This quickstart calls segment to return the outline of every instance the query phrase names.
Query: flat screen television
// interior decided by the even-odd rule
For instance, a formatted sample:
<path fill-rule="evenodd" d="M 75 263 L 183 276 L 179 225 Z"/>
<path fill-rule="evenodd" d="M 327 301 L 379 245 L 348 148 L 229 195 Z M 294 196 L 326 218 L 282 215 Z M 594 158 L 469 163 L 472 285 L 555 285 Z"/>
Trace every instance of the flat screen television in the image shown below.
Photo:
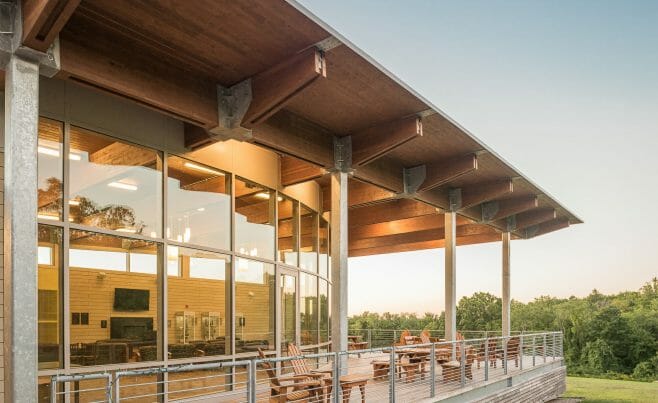
<path fill-rule="evenodd" d="M 122 288 L 115 288 L 114 301 L 114 310 L 119 311 L 126 311 L 130 312 L 141 311 L 149 311 L 149 304 L 150 294 L 149 290 L 130 289 Z"/>

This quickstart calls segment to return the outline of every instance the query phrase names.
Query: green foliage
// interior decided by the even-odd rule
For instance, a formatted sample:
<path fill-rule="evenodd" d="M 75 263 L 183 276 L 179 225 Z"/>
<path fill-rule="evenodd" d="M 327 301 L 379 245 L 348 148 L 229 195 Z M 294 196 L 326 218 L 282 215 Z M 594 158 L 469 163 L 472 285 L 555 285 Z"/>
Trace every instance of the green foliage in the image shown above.
<path fill-rule="evenodd" d="M 512 331 L 562 331 L 564 335 L 564 354 L 570 375 L 574 374 L 621 379 L 658 380 L 658 278 L 654 278 L 637 291 L 624 292 L 614 295 L 604 295 L 594 289 L 586 298 L 571 297 L 567 299 L 542 296 L 526 304 L 512 300 L 511 311 Z M 457 309 L 457 328 L 464 331 L 500 330 L 501 326 L 501 299 L 488 293 L 479 292 L 460 300 Z M 379 314 L 367 312 L 350 318 L 350 329 L 417 329 L 442 330 L 444 325 L 444 315 L 425 314 L 422 318 L 412 314 Z"/>

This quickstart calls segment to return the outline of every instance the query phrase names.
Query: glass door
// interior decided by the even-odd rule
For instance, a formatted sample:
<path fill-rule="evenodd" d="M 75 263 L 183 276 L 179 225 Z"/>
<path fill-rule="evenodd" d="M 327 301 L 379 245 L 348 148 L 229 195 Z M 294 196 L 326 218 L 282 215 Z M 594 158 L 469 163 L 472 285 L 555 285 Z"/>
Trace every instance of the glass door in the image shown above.
<path fill-rule="evenodd" d="M 287 349 L 289 343 L 296 343 L 297 337 L 297 282 L 298 284 L 297 274 L 291 271 L 282 271 L 280 279 L 281 303 L 281 327 L 282 331 L 281 344 L 281 351 L 282 355 L 286 355 Z"/>

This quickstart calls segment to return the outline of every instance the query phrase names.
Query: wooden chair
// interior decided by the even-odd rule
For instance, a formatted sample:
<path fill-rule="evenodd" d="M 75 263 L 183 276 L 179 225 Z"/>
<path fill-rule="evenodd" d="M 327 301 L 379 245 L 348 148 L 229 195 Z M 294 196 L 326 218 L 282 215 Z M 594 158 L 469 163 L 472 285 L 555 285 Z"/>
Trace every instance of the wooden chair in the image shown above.
<path fill-rule="evenodd" d="M 485 356 L 485 343 L 482 343 L 480 347 L 480 351 L 477 352 L 477 367 L 479 370 L 482 361 L 483 363 L 487 358 L 489 361 L 489 366 L 496 368 L 497 366 L 497 359 L 500 358 L 502 359 L 502 355 L 498 348 L 498 341 L 495 339 L 488 339 L 486 342 L 488 352 Z"/>
<path fill-rule="evenodd" d="M 477 357 L 471 346 L 464 349 L 466 350 L 462 352 L 462 345 L 461 341 L 465 340 L 461 333 L 457 332 L 456 339 L 457 343 L 455 343 L 455 361 L 441 362 L 443 377 L 444 381 L 456 381 L 461 378 L 462 358 L 462 354 L 464 354 L 464 371 L 467 379 L 473 379 L 472 369 L 472 365 L 476 358 Z"/>
<path fill-rule="evenodd" d="M 260 364 L 265 370 L 270 383 L 270 395 L 269 402 L 273 403 L 321 401 L 319 395 L 323 386 L 320 381 L 314 380 L 307 376 L 295 376 L 277 377 L 275 370 L 268 362 L 261 362 Z M 258 348 L 259 358 L 265 358 L 264 352 Z"/>
<path fill-rule="evenodd" d="M 409 330 L 405 330 L 401 333 L 399 341 L 396 343 L 394 343 L 394 346 L 402 346 L 407 345 L 406 341 L 408 336 L 409 337 L 411 336 L 411 332 Z"/>
<path fill-rule="evenodd" d="M 420 333 L 421 344 L 428 344 L 432 343 L 429 331 L 426 329 Z"/>
<path fill-rule="evenodd" d="M 520 342 L 520 337 L 511 337 L 507 342 L 507 359 L 508 361 L 513 358 L 515 362 L 515 366 L 518 367 L 519 365 L 519 359 L 521 359 Z"/>

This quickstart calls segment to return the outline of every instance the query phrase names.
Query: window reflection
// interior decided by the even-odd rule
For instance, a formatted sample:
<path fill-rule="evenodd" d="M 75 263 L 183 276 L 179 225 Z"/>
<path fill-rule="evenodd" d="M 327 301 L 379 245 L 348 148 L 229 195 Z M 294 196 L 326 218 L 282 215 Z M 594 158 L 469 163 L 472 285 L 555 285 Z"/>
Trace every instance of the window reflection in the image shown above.
<path fill-rule="evenodd" d="M 329 263 L 328 259 L 329 253 L 329 229 L 327 221 L 320 217 L 319 232 L 319 271 L 320 275 L 326 278 L 328 277 Z"/>
<path fill-rule="evenodd" d="M 256 352 L 258 348 L 265 350 L 274 350 L 275 306 L 275 296 L 274 265 L 237 257 L 235 272 L 235 291 L 236 295 L 235 306 L 235 312 L 236 353 L 245 352 Z"/>
<path fill-rule="evenodd" d="M 159 154 L 152 150 L 125 143 L 76 127 L 70 127 L 70 198 L 68 202 L 71 222 L 129 233 L 157 237 L 161 236 L 161 196 L 162 192 L 161 165 Z"/>
<path fill-rule="evenodd" d="M 300 260 L 299 267 L 313 272 L 317 272 L 318 264 L 317 259 L 318 261 L 318 214 L 315 212 L 303 206 L 300 209 Z"/>
<path fill-rule="evenodd" d="M 320 331 L 320 342 L 325 342 L 329 340 L 329 306 L 328 289 L 328 285 L 327 280 L 319 279 L 319 311 L 320 315 L 319 319 Z"/>
<path fill-rule="evenodd" d="M 300 313 L 301 335 L 301 345 L 316 344 L 318 341 L 318 300 L 317 277 L 310 274 L 300 273 Z"/>
<path fill-rule="evenodd" d="M 230 256 L 186 248 L 176 248 L 168 251 L 168 259 L 173 262 L 173 255 L 177 254 L 175 260 L 180 267 L 175 270 L 179 275 L 168 278 L 168 334 L 169 340 L 168 351 L 170 359 L 228 354 L 230 345 L 226 338 L 227 307 L 229 306 L 227 299 L 229 285 L 226 280 L 230 267 Z"/>
<path fill-rule="evenodd" d="M 156 359 L 157 299 L 157 247 L 155 243 L 84 231 L 72 230 L 70 234 L 69 267 L 70 305 L 71 365 L 100 365 L 140 361 L 151 361 Z"/>
<path fill-rule="evenodd" d="M 44 220 L 62 220 L 63 161 L 62 156 L 63 144 L 63 123 L 45 118 L 40 118 L 38 128 L 39 132 L 38 137 L 38 158 L 37 162 L 38 168 L 38 218 Z"/>
<path fill-rule="evenodd" d="M 236 197 L 235 202 L 235 223 L 236 251 L 241 254 L 270 259 L 274 259 L 274 249 L 275 245 L 274 234 L 274 196 L 275 192 L 253 183 L 237 179 L 235 186 Z"/>
<path fill-rule="evenodd" d="M 177 157 L 168 157 L 168 191 L 167 195 L 168 205 L 168 220 L 167 237 L 172 240 L 220 249 L 230 250 L 230 217 L 231 205 L 229 177 L 222 172 L 204 165 Z"/>
<path fill-rule="evenodd" d="M 298 211 L 297 204 L 291 199 L 281 195 L 278 204 L 278 242 L 279 260 L 287 264 L 297 266 L 298 250 Z"/>
<path fill-rule="evenodd" d="M 38 232 L 38 328 L 38 369 L 60 368 L 62 364 L 61 359 L 62 355 L 61 336 L 61 293 L 60 289 L 62 271 L 61 266 L 62 229 L 43 225 L 38 225 Z"/>

